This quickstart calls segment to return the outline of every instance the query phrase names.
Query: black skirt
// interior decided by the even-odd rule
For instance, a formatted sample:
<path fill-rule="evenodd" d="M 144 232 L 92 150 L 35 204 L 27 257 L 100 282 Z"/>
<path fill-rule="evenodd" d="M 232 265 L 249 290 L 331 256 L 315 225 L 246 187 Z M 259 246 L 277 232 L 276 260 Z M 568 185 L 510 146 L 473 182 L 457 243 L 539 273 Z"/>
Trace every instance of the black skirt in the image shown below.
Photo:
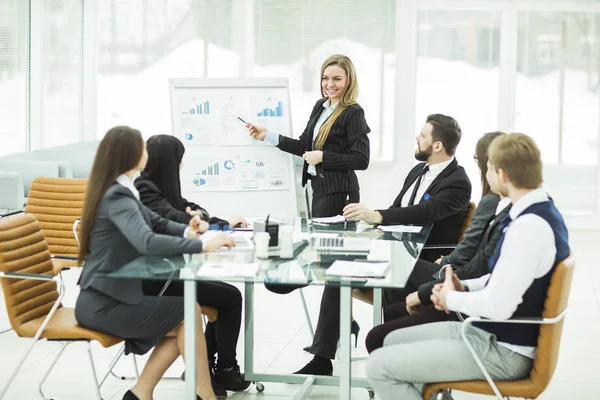
<path fill-rule="evenodd" d="M 86 289 L 81 291 L 75 307 L 75 315 L 79 325 L 86 328 L 110 334 L 125 339 L 125 350 L 126 354 L 132 353 L 141 355 L 146 353 L 162 340 L 168 333 L 182 323 L 184 318 L 183 297 L 164 296 L 160 297 L 152 296 L 144 296 L 142 302 L 136 305 L 131 305 L 120 302 L 93 289 Z"/>

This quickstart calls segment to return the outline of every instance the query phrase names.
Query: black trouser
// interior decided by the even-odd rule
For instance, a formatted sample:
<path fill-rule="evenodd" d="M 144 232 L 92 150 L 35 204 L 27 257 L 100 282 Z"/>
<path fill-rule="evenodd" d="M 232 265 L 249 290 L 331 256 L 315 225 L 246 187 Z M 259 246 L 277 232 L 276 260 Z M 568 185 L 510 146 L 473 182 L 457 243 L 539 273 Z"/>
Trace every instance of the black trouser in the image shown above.
<path fill-rule="evenodd" d="M 356 203 L 360 202 L 360 191 L 331 193 L 324 193 L 322 186 L 322 179 L 314 177 L 311 180 L 311 185 L 313 194 L 312 201 L 312 218 L 329 217 L 343 214 L 343 208 L 345 207 L 347 197 L 349 203 Z"/>
<path fill-rule="evenodd" d="M 350 203 L 358 203 L 360 200 L 360 194 L 357 190 L 356 192 L 324 193 L 322 190 L 321 178 L 314 177 L 310 179 L 313 193 L 311 209 L 312 213 L 312 217 L 317 218 L 334 216 L 343 214 L 343 208 L 345 208 L 347 196 Z M 280 294 L 287 294 L 299 288 L 305 287 L 309 285 L 265 284 L 265 287 L 272 292 Z"/>
<path fill-rule="evenodd" d="M 404 302 L 407 296 L 411 293 L 416 291 L 420 285 L 434 280 L 433 276 L 442 266 L 429 261 L 418 259 L 410 275 L 407 283 L 404 288 L 387 288 L 383 289 L 382 305 L 384 309 L 397 303 Z"/>
<path fill-rule="evenodd" d="M 369 332 L 365 340 L 367 349 L 369 353 L 373 352 L 377 348 L 383 347 L 384 340 L 387 335 L 393 331 L 400 329 L 432 322 L 447 321 L 450 316 L 444 312 L 436 310 L 433 305 L 423 306 L 420 308 L 418 313 L 412 315 L 407 312 L 405 302 L 399 302 L 385 309 L 385 323 L 375 327 Z"/>
<path fill-rule="evenodd" d="M 241 323 L 242 299 L 240 291 L 234 286 L 223 282 L 213 281 L 196 281 L 197 303 L 202 306 L 209 306 L 217 309 L 219 314 L 215 323 L 209 322 L 206 327 L 205 334 L 209 362 L 215 362 L 215 354 L 218 354 L 218 368 L 227 368 L 237 365 L 236 354 L 236 349 Z M 143 285 L 143 292 L 148 295 L 158 295 L 166 282 L 161 280 L 144 280 Z M 164 293 L 165 296 L 183 296 L 184 290 L 183 281 L 172 281 Z"/>

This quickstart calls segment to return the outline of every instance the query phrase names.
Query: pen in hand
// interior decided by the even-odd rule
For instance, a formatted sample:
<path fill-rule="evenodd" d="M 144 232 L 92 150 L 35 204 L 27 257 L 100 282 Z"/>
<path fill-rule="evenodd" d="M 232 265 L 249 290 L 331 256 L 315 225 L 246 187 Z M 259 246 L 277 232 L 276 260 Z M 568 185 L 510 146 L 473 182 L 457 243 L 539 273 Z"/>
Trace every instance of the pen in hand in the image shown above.
<path fill-rule="evenodd" d="M 350 197 L 348 193 L 346 196 L 345 204 L 344 209 L 350 202 Z M 347 225 L 347 218 L 345 218 L 344 223 L 344 229 L 346 229 Z"/>

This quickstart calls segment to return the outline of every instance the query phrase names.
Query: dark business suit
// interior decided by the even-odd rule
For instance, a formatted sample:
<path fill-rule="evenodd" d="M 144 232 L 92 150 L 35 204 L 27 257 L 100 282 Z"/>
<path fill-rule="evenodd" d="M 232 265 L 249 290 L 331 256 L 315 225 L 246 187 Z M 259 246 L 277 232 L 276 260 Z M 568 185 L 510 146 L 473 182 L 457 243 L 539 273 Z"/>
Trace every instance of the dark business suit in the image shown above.
<path fill-rule="evenodd" d="M 432 228 L 426 243 L 430 245 L 443 244 L 457 244 L 463 222 L 470 202 L 471 192 L 471 182 L 463 169 L 454 158 L 451 163 L 436 177 L 424 193 L 423 197 L 412 206 L 402 207 L 401 203 L 404 196 L 421 174 L 427 163 L 419 163 L 409 172 L 405 180 L 401 191 L 389 208 L 382 210 L 377 210 L 383 217 L 382 225 L 405 224 L 413 224 L 418 225 L 433 224 Z M 384 307 L 404 300 L 406 295 L 404 289 L 383 289 L 383 303 Z M 439 257 L 439 250 L 422 250 L 420 259 L 433 262 Z M 413 273 L 417 274 L 424 271 L 421 269 Z"/>
<path fill-rule="evenodd" d="M 313 176 L 308 173 L 308 163 L 304 162 L 302 174 L 302 185 L 305 185 L 310 178 L 313 191 L 312 210 L 313 217 L 319 217 L 334 216 L 342 213 L 348 195 L 350 202 L 359 202 L 359 185 L 355 170 L 364 170 L 369 166 L 370 148 L 368 134 L 370 130 L 366 122 L 363 109 L 357 104 L 353 104 L 345 109 L 332 126 L 323 146 L 323 162 L 316 166 L 317 175 Z M 313 151 L 313 139 L 315 126 L 321 114 L 324 110 L 323 104 L 327 99 L 319 99 L 314 106 L 305 129 L 298 140 L 280 135 L 277 147 L 281 150 L 301 157 L 305 152 Z"/>
<path fill-rule="evenodd" d="M 85 327 L 115 335 L 126 339 L 126 351 L 141 354 L 146 353 L 170 331 L 183 321 L 183 299 L 179 297 L 164 296 L 160 297 L 144 295 L 141 279 L 117 279 L 107 276 L 142 255 L 152 255 L 164 257 L 170 257 L 188 253 L 202 253 L 202 244 L 200 240 L 183 238 L 183 234 L 187 226 L 163 219 L 140 203 L 129 189 L 115 182 L 108 190 L 98 206 L 93 228 L 90 234 L 90 249 L 79 282 L 81 290 L 75 309 L 75 315 L 79 324 Z"/>
<path fill-rule="evenodd" d="M 386 301 L 384 308 L 390 306 L 395 303 L 404 302 L 407 295 L 415 291 L 419 286 L 430 281 L 433 274 L 439 270 L 441 265 L 451 264 L 454 268 L 458 268 L 462 267 L 474 258 L 481 245 L 483 236 L 487 227 L 494 216 L 500 199 L 498 195 L 491 193 L 482 198 L 479 203 L 472 218 L 471 224 L 464 234 L 463 239 L 449 255 L 445 257 L 439 265 L 431 261 L 418 259 L 405 287 L 386 292 Z"/>
<path fill-rule="evenodd" d="M 143 174 L 135 180 L 134 184 L 140 195 L 140 201 L 148 208 L 166 219 L 177 222 L 182 223 L 187 225 L 193 216 L 184 211 L 187 206 L 193 211 L 199 211 L 201 219 L 212 224 L 228 224 L 227 221 L 214 217 L 210 217 L 209 212 L 197 204 L 188 201 L 182 197 L 182 202 L 184 209 L 180 210 L 171 205 L 164 193 L 156 186 L 154 182 Z"/>
<path fill-rule="evenodd" d="M 214 281 L 196 281 L 196 295 L 198 304 L 216 308 L 219 313 L 219 318 L 214 322 L 207 322 L 205 333 L 209 362 L 215 363 L 215 354 L 218 353 L 219 368 L 228 368 L 236 364 L 236 349 L 241 325 L 242 297 L 240 291 L 234 286 L 224 282 Z M 166 219 L 187 224 L 191 221 L 192 216 L 184 211 L 174 208 L 165 195 L 151 180 L 142 174 L 134 183 L 140 194 L 140 201 L 149 209 Z M 162 280 L 144 280 L 143 285 L 143 292 L 148 295 L 158 295 L 167 282 Z M 202 218 L 212 224 L 228 224 L 228 222 L 215 217 L 210 217 L 207 211 L 195 204 L 182 199 L 184 207 L 189 207 L 193 210 L 199 210 L 202 214 Z M 183 281 L 170 281 L 165 292 L 164 296 L 183 296 L 184 292 Z"/>
<path fill-rule="evenodd" d="M 471 184 L 463 168 L 454 159 L 433 181 L 425 193 L 431 196 L 428 200 L 423 199 L 419 204 L 402 208 L 400 204 L 403 196 L 420 175 L 424 167 L 424 162 L 419 164 L 409 172 L 401 192 L 389 209 L 378 211 L 384 216 L 382 224 L 412 224 L 421 225 L 435 223 L 429 236 L 428 243 L 456 243 L 465 214 L 469 204 L 471 192 Z M 319 318 L 315 335 L 311 349 L 311 353 L 321 357 L 334 359 L 339 335 L 339 317 L 340 300 L 339 289 L 331 286 L 326 286 L 322 297 Z"/>
<path fill-rule="evenodd" d="M 403 301 L 386 308 L 384 314 L 385 323 L 375 327 L 368 334 L 366 340 L 366 347 L 369 352 L 383 346 L 384 339 L 392 331 L 422 324 L 447 320 L 451 317 L 444 312 L 436 310 L 430 299 L 433 287 L 437 283 L 443 282 L 444 275 L 436 273 L 433 280 L 419 286 L 418 294 L 422 304 L 418 313 L 411 315 L 406 311 L 406 303 Z M 477 252 L 470 262 L 465 265 L 454 270 L 456 274 L 461 280 L 481 277 L 489 273 L 488 261 L 494 251 L 502 233 L 497 227 L 498 223 L 507 215 L 510 210 L 511 206 L 509 205 L 487 221 L 487 226 L 484 232 Z"/>

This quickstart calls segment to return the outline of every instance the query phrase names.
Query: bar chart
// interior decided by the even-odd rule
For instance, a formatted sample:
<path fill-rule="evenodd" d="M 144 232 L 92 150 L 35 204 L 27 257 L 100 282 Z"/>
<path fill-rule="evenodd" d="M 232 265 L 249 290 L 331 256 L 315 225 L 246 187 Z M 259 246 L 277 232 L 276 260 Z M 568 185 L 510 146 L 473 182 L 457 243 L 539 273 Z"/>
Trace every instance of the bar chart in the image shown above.
<path fill-rule="evenodd" d="M 195 105 L 187 111 L 184 111 L 183 114 L 196 115 L 209 115 L 210 113 L 210 103 L 209 101 L 205 101 L 203 102 Z"/>
<path fill-rule="evenodd" d="M 275 108 L 264 108 L 263 111 L 257 113 L 257 116 L 262 117 L 282 117 L 283 115 L 283 102 L 281 101 L 280 100 Z"/>
<path fill-rule="evenodd" d="M 212 176 L 220 175 L 219 166 L 218 162 L 214 164 L 209 166 L 201 171 L 201 175 L 205 175 Z"/>

